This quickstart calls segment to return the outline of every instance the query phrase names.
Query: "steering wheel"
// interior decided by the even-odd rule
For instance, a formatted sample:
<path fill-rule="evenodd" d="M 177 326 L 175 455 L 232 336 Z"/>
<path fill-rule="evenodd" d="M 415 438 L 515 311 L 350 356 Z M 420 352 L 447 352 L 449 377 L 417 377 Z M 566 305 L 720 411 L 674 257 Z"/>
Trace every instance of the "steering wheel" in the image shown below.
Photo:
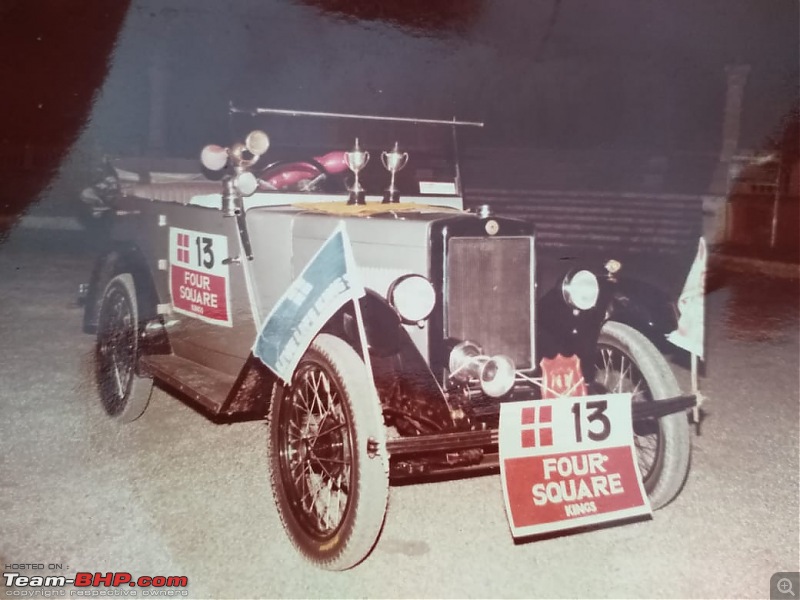
<path fill-rule="evenodd" d="M 320 191 L 320 186 L 328 178 L 329 173 L 321 163 L 314 159 L 305 159 L 297 161 L 278 161 L 269 165 L 262 170 L 258 178 L 259 188 L 263 190 L 309 192 Z"/>

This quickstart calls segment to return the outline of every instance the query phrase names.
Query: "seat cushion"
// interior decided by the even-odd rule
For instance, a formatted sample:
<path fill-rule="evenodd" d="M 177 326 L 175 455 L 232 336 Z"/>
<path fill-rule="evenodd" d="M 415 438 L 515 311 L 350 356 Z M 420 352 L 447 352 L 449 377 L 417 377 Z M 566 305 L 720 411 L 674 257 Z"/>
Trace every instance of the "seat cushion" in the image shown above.
<path fill-rule="evenodd" d="M 221 203 L 221 186 L 219 182 L 206 181 L 204 182 L 182 182 L 147 184 L 134 184 L 126 189 L 126 195 L 153 200 L 186 204 L 190 204 L 194 196 L 205 196 L 217 194 Z M 202 205 L 208 205 L 204 201 Z"/>

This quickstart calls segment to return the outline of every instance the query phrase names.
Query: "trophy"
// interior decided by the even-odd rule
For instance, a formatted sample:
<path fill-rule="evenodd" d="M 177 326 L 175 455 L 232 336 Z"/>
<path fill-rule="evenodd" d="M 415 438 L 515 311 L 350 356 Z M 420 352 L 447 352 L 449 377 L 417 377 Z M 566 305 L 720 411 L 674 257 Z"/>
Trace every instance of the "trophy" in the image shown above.
<path fill-rule="evenodd" d="M 399 202 L 399 191 L 395 186 L 395 177 L 396 173 L 403 169 L 408 161 L 409 156 L 407 152 L 401 153 L 399 150 L 397 141 L 394 146 L 391 152 L 382 152 L 381 159 L 384 166 L 391 174 L 390 187 L 384 192 L 383 203 L 395 203 Z"/>
<path fill-rule="evenodd" d="M 347 205 L 365 205 L 365 192 L 359 181 L 359 172 L 367 165 L 369 158 L 369 152 L 360 149 L 358 137 L 355 142 L 355 146 L 352 151 L 344 153 L 344 160 L 346 165 L 354 174 L 354 185 L 349 189 L 350 193 Z"/>

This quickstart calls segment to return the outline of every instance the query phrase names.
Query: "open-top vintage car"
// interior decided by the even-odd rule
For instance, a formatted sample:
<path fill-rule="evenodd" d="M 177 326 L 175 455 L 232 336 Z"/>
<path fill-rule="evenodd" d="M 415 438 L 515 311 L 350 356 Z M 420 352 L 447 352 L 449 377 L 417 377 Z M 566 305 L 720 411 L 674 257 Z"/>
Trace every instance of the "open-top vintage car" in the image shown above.
<path fill-rule="evenodd" d="M 453 134 L 461 122 L 337 115 L 361 134 L 355 147 L 321 148 L 305 144 L 295 155 L 275 161 L 268 137 L 258 130 L 227 148 L 208 145 L 201 156 L 207 173 L 219 172 L 218 180 L 135 184 L 115 200 L 108 249 L 97 260 L 86 299 L 85 330 L 96 334 L 96 373 L 101 404 L 112 418 L 131 422 L 146 410 L 154 381 L 221 421 L 266 418 L 269 422 L 269 465 L 275 503 L 290 540 L 303 556 L 322 567 L 341 570 L 359 563 L 376 544 L 384 520 L 391 481 L 497 468 L 498 417 L 502 403 L 560 395 L 631 392 L 636 451 L 643 485 L 655 509 L 677 496 L 689 470 L 690 430 L 686 412 L 695 397 L 682 394 L 670 367 L 648 336 L 663 336 L 676 327 L 674 314 L 624 282 L 622 264 L 610 256 L 583 263 L 538 258 L 534 224 L 495 216 L 489 207 L 464 212 L 458 169 L 430 150 L 431 130 Z M 339 306 L 319 328 L 304 332 L 305 323 L 287 323 L 297 335 L 311 337 L 288 376 L 264 365 L 256 341 L 290 294 L 303 294 L 298 278 L 332 233 L 345 227 L 364 292 L 358 301 Z M 388 125 L 388 141 L 370 133 L 373 124 Z M 642 313 L 649 314 L 647 336 L 635 327 Z M 300 307 L 305 298 L 288 299 Z"/>

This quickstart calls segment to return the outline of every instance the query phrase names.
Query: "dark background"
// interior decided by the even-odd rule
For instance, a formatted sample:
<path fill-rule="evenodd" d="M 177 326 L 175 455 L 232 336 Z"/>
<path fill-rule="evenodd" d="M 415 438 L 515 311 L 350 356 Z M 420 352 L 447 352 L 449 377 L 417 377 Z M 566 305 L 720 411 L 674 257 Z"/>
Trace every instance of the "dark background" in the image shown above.
<path fill-rule="evenodd" d="M 61 165 L 56 183 L 71 193 L 99 154 L 195 156 L 205 143 L 229 141 L 228 102 L 286 108 L 480 120 L 487 126 L 467 139 L 478 162 L 490 152 L 525 152 L 542 160 L 537 181 L 536 159 L 517 183 L 509 173 L 485 168 L 480 184 L 568 187 L 571 173 L 594 173 L 576 181 L 596 189 L 622 189 L 635 184 L 653 163 L 665 170 L 660 191 L 706 192 L 720 148 L 727 64 L 750 64 L 743 105 L 740 148 L 763 147 L 798 99 L 798 3 L 792 0 L 675 0 L 668 3 L 634 0 L 461 0 L 374 2 L 365 0 L 203 1 L 180 0 L 50 1 L 5 0 L 0 7 L 0 79 L 4 87 L 0 145 L 0 171 L 4 173 L 0 209 L 17 210 L 32 200 Z"/>

